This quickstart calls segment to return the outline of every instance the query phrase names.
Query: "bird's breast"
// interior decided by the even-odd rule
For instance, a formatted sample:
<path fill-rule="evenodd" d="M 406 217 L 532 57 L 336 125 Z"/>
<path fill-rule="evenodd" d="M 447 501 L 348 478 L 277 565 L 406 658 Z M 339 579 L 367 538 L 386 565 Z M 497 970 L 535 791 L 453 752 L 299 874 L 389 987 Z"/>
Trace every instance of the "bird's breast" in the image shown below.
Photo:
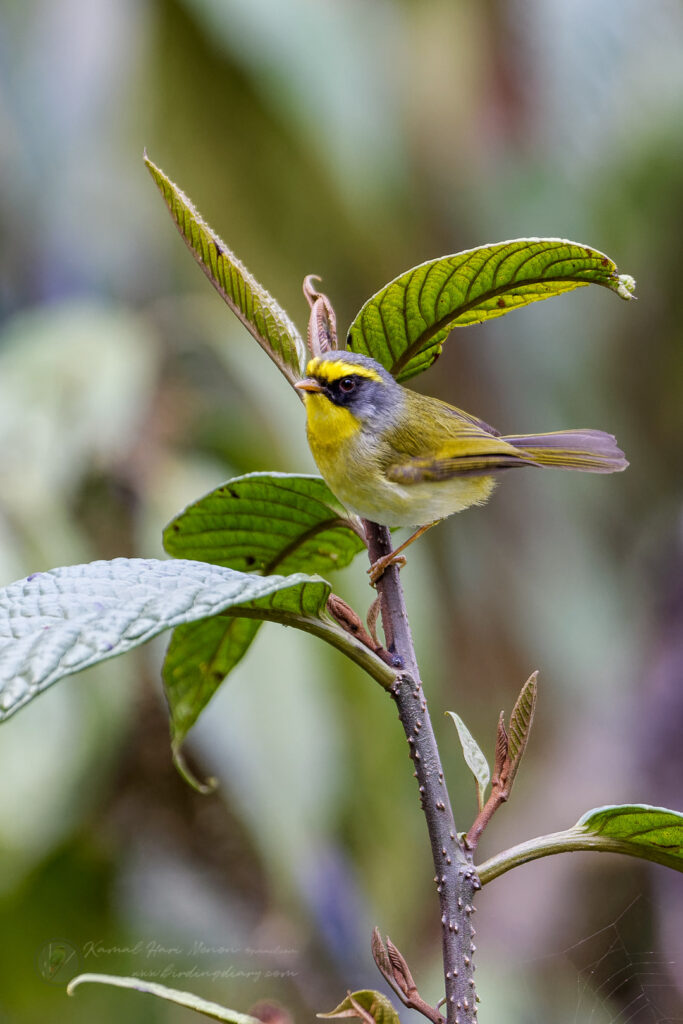
<path fill-rule="evenodd" d="M 414 483 L 403 485 L 387 479 L 386 469 L 398 455 L 386 440 L 365 430 L 359 420 L 348 409 L 335 405 L 322 395 L 311 393 L 306 396 L 308 440 L 311 450 L 322 476 L 332 491 L 345 507 L 364 518 L 390 526 L 416 526 L 442 518 L 469 506 L 486 500 L 494 485 L 492 477 L 460 478 L 439 482 Z"/>

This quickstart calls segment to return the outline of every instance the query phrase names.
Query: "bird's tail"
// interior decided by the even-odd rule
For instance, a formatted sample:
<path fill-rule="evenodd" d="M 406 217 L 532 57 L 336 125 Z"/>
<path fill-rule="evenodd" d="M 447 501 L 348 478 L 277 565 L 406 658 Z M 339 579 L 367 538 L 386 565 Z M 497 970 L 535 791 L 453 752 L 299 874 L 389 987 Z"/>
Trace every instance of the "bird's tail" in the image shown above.
<path fill-rule="evenodd" d="M 519 435 L 503 437 L 506 441 L 518 449 L 523 457 L 535 465 L 600 473 L 610 473 L 622 471 L 629 465 L 614 436 L 601 431 L 577 429 L 544 434 L 523 436 Z"/>

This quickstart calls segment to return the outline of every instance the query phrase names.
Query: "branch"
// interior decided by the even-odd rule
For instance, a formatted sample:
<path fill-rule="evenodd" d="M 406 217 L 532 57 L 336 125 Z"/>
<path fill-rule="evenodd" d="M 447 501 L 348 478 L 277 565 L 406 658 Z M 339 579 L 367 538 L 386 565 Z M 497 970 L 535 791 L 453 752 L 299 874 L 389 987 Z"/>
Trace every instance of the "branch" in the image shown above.
<path fill-rule="evenodd" d="M 448 1024 L 474 1024 L 477 1017 L 473 956 L 474 950 L 473 895 L 481 886 L 470 855 L 458 838 L 439 754 L 421 682 L 397 566 L 391 564 L 376 582 L 387 649 L 395 658 L 399 671 L 390 692 L 396 703 L 415 767 L 414 774 L 418 781 L 421 805 L 426 819 L 435 870 L 435 881 L 441 910 L 442 944 Z M 393 550 L 388 528 L 368 521 L 364 521 L 371 565 Z"/>

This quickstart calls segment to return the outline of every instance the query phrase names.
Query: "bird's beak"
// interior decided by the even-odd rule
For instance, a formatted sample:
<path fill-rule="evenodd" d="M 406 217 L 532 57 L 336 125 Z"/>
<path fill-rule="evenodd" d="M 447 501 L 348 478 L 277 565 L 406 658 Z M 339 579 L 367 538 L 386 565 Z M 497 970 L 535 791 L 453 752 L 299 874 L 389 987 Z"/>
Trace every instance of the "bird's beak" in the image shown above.
<path fill-rule="evenodd" d="M 323 392 L 324 388 L 319 382 L 312 378 L 305 378 L 293 384 L 295 388 L 301 391 L 310 392 Z"/>

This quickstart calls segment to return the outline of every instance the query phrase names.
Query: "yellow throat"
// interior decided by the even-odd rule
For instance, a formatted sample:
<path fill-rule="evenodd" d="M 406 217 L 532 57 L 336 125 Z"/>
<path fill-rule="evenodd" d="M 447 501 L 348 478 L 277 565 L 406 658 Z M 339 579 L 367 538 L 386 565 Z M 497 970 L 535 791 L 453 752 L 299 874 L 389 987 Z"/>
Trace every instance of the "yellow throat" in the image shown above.
<path fill-rule="evenodd" d="M 345 407 L 337 405 L 320 393 L 308 392 L 304 394 L 307 417 L 307 431 L 310 446 L 317 461 L 325 449 L 337 449 L 356 435 L 361 428 L 361 424 L 357 417 Z M 322 379 L 335 379 L 347 374 L 363 377 L 381 382 L 382 378 L 372 369 L 339 360 L 332 362 L 315 358 L 307 365 L 307 374 Z"/>

